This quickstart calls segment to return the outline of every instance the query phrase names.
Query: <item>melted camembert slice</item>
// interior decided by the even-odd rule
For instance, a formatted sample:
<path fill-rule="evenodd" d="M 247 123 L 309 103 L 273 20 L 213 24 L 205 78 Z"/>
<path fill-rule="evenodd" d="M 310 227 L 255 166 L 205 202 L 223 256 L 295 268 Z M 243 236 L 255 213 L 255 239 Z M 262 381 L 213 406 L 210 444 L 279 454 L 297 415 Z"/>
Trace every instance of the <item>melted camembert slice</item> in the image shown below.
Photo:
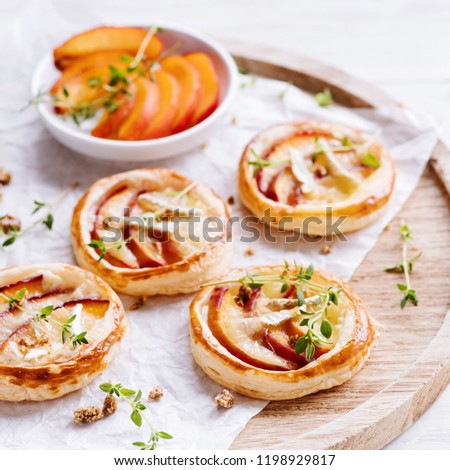
<path fill-rule="evenodd" d="M 277 142 L 263 154 L 258 157 L 263 161 L 255 175 L 259 191 L 266 197 L 274 201 L 294 206 L 304 203 L 318 204 L 337 202 L 347 199 L 351 193 L 355 192 L 378 169 L 381 164 L 377 156 L 374 139 L 364 134 L 351 132 L 333 131 L 318 128 L 297 131 Z"/>

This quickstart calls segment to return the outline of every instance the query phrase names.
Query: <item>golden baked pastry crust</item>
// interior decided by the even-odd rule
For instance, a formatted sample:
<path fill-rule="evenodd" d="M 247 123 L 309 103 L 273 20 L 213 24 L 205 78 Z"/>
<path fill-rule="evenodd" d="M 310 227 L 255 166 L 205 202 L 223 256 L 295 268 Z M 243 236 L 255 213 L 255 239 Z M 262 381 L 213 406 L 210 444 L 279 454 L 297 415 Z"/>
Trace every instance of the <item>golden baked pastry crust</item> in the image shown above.
<path fill-rule="evenodd" d="M 108 285 L 98 277 L 77 267 L 63 264 L 40 264 L 36 265 L 21 265 L 0 271 L 0 386 L 0 400 L 13 401 L 31 400 L 36 401 L 55 399 L 85 386 L 107 367 L 126 330 L 126 322 L 121 301 Z M 42 308 L 51 305 L 55 308 L 47 321 L 34 319 L 32 315 L 39 314 Z M 6 298 L 16 295 L 22 288 L 26 289 L 25 299 L 19 304 L 8 305 Z M 71 334 L 81 332 L 86 331 L 87 344 L 72 345 Z M 61 324 L 75 314 L 72 326 L 63 344 Z"/>
<path fill-rule="evenodd" d="M 282 229 L 302 231 L 310 235 L 326 235 L 327 206 L 333 208 L 328 224 L 335 222 L 342 215 L 346 219 L 338 226 L 342 233 L 361 229 L 379 217 L 392 195 L 396 175 L 394 162 L 388 151 L 371 136 L 349 127 L 321 122 L 306 121 L 297 123 L 275 125 L 259 133 L 247 146 L 240 161 L 238 176 L 239 195 L 244 205 L 260 219 L 265 215 L 275 218 L 269 222 L 276 226 L 283 224 Z M 371 154 L 368 165 L 361 163 L 366 154 Z M 254 164 L 258 157 L 263 163 L 261 168 Z M 309 217 L 310 223 L 305 222 Z"/>
<path fill-rule="evenodd" d="M 75 256 L 80 266 L 97 274 L 107 281 L 116 291 L 130 295 L 145 296 L 160 294 L 168 295 L 193 292 L 204 282 L 221 274 L 230 264 L 232 253 L 232 244 L 227 239 L 226 227 L 229 216 L 228 206 L 216 193 L 206 186 L 194 183 L 174 171 L 165 169 L 138 169 L 104 178 L 94 183 L 80 200 L 74 211 L 71 232 Z M 99 262 L 99 251 L 88 246 L 94 237 L 92 231 L 99 208 L 105 200 L 122 188 L 130 191 L 136 199 L 131 208 L 131 216 L 135 210 L 140 217 L 153 217 L 155 212 L 164 213 L 168 206 L 187 212 L 191 210 L 197 211 L 202 221 L 209 215 L 221 219 L 223 230 L 210 237 L 216 237 L 218 241 L 210 242 L 205 240 L 202 233 L 196 233 L 201 241 L 192 244 L 189 236 L 180 242 L 169 234 L 170 254 L 174 259 L 167 258 L 161 243 L 149 241 L 147 236 L 144 243 L 138 243 L 138 248 L 144 245 L 148 248 L 147 258 L 138 260 L 134 254 L 137 248 L 127 243 L 113 253 L 112 259 L 108 254 Z M 123 261 L 126 254 L 125 265 L 121 265 L 114 260 L 114 256 L 121 256 Z M 148 256 L 158 260 L 151 267 Z M 122 209 L 126 204 L 118 205 Z M 183 197 L 177 198 L 181 192 Z"/>
<path fill-rule="evenodd" d="M 230 345 L 218 332 L 225 330 L 227 312 L 233 312 L 226 306 L 220 307 L 224 313 L 220 318 L 220 331 L 211 321 L 211 298 L 219 287 L 209 286 L 199 292 L 191 303 L 190 310 L 191 349 L 195 360 L 208 376 L 221 385 L 247 396 L 268 400 L 280 400 L 297 398 L 339 385 L 350 379 L 363 365 L 368 356 L 375 334 L 373 323 L 364 305 L 347 284 L 335 276 L 321 270 L 316 270 L 313 277 L 314 282 L 342 290 L 340 294 L 339 306 L 329 316 L 334 318 L 332 346 L 328 346 L 319 353 L 317 358 L 298 368 L 279 370 L 287 365 L 283 358 L 288 356 L 278 357 L 279 350 L 271 346 L 261 349 L 261 343 L 257 346 L 237 336 L 246 351 L 250 351 L 250 358 L 242 354 L 242 350 L 235 352 L 236 343 Z M 250 275 L 279 275 L 285 266 L 278 266 L 262 266 L 249 269 Z M 236 270 L 229 273 L 226 279 L 238 279 L 247 274 L 245 270 Z M 253 365 L 258 358 L 271 364 L 264 368 Z M 252 314 L 249 318 L 238 318 L 241 322 L 256 321 Z M 238 335 L 240 330 L 235 316 L 233 326 Z M 221 286 L 236 290 L 235 284 L 229 283 Z M 307 318 L 294 316 L 296 326 L 300 318 Z M 228 313 L 229 319 L 233 313 Z M 249 337 L 254 338 L 252 332 Z"/>

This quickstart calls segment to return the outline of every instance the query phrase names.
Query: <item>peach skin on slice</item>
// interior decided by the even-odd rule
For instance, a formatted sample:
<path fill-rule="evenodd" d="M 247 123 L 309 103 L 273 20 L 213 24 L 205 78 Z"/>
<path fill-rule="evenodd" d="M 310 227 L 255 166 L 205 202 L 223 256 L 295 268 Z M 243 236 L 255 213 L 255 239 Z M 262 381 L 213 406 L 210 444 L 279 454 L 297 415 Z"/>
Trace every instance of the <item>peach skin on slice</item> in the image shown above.
<path fill-rule="evenodd" d="M 132 111 L 135 103 L 136 95 L 136 87 L 135 83 L 130 83 L 128 90 L 131 96 L 124 96 L 120 98 L 120 106 L 114 111 L 105 110 L 98 122 L 96 126 L 91 132 L 92 136 L 103 138 L 117 138 L 117 134 L 120 128 L 124 123 Z"/>
<path fill-rule="evenodd" d="M 179 108 L 180 87 L 174 77 L 168 73 L 162 70 L 156 70 L 155 75 L 156 83 L 159 90 L 159 111 L 151 121 L 149 125 L 142 135 L 140 139 L 151 139 L 163 137 L 169 135 Z"/>
<path fill-rule="evenodd" d="M 133 108 L 124 122 L 118 131 L 117 138 L 121 140 L 138 140 L 158 111 L 159 109 L 159 91 L 156 84 L 145 78 L 140 77 L 135 80 L 136 92 L 135 99 Z"/>
<path fill-rule="evenodd" d="M 80 57 L 98 51 L 107 51 L 118 50 L 125 51 L 134 56 L 137 52 L 146 35 L 148 30 L 144 28 L 134 27 L 120 27 L 102 26 L 83 32 L 72 37 L 54 50 L 54 61 L 55 65 L 59 70 L 63 70 Z M 163 49 L 163 45 L 160 39 L 154 34 L 145 51 L 145 54 L 148 59 L 154 59 L 158 57 Z"/>
<path fill-rule="evenodd" d="M 219 103 L 219 80 L 213 63 L 210 57 L 206 54 L 202 52 L 194 52 L 183 55 L 186 59 L 197 71 L 199 75 L 200 83 L 199 103 L 197 106 L 191 121 L 191 125 L 195 125 L 208 117 L 217 107 Z"/>
<path fill-rule="evenodd" d="M 76 105 L 80 103 L 88 103 L 108 93 L 102 86 L 95 85 L 95 86 L 90 85 L 92 79 L 98 79 L 107 82 L 110 75 L 110 71 L 109 66 L 105 65 L 88 69 L 62 83 L 56 83 L 52 88 L 51 93 L 58 96 L 57 106 L 55 106 L 57 112 L 62 113 L 66 112 L 71 104 Z M 67 93 L 67 98 L 64 93 L 64 88 Z"/>
<path fill-rule="evenodd" d="M 127 54 L 122 51 L 101 51 L 85 55 L 75 60 L 62 72 L 60 77 L 51 88 L 50 93 L 55 94 L 62 95 L 63 88 L 68 81 L 69 80 L 79 75 L 86 70 L 102 66 L 107 66 L 112 65 L 121 70 L 123 70 L 128 66 L 128 62 L 132 60 L 132 56 Z"/>
<path fill-rule="evenodd" d="M 179 108 L 174 121 L 173 126 L 172 133 L 180 132 L 188 128 L 195 112 L 200 88 L 200 84 L 199 75 L 195 68 L 184 58 L 179 56 L 170 56 L 165 58 L 160 62 L 162 69 L 172 75 L 177 81 L 180 86 Z"/>

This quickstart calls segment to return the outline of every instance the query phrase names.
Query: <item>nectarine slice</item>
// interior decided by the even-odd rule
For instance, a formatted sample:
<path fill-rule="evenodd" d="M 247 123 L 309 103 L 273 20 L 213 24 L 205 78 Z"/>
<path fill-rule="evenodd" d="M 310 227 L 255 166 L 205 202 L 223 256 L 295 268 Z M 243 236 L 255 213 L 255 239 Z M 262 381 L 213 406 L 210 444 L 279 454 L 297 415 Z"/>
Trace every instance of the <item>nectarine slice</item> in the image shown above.
<path fill-rule="evenodd" d="M 123 70 L 128 67 L 128 63 L 121 59 L 127 58 L 130 62 L 132 60 L 132 56 L 128 55 L 122 51 L 101 51 L 91 53 L 74 60 L 61 74 L 60 78 L 54 84 L 50 91 L 51 94 L 57 94 L 62 96 L 62 91 L 67 81 L 80 74 L 86 70 L 102 66 L 107 66 L 112 65 L 121 70 Z"/>
<path fill-rule="evenodd" d="M 151 139 L 163 137 L 169 135 L 174 123 L 179 107 L 180 86 L 174 77 L 168 73 L 162 70 L 158 70 L 154 73 L 159 92 L 159 111 L 151 121 L 149 125 L 142 135 L 140 139 Z"/>
<path fill-rule="evenodd" d="M 205 119 L 217 108 L 219 101 L 219 80 L 213 63 L 210 57 L 206 54 L 202 52 L 194 52 L 183 55 L 186 59 L 197 71 L 199 75 L 200 85 L 200 90 L 198 104 L 192 118 L 191 125 L 195 125 Z"/>
<path fill-rule="evenodd" d="M 0 293 L 8 297 L 14 297 L 21 289 L 26 288 L 26 298 L 29 299 L 33 297 L 41 295 L 44 293 L 43 288 L 43 275 L 39 275 L 25 280 L 19 281 L 13 284 L 6 286 L 0 288 Z M 0 302 L 7 301 L 3 297 Z"/>
<path fill-rule="evenodd" d="M 52 94 L 58 96 L 57 109 L 58 112 L 64 112 L 68 110 L 70 105 L 76 105 L 80 103 L 88 103 L 102 96 L 105 96 L 109 93 L 101 86 L 90 86 L 90 79 L 99 79 L 107 82 L 110 75 L 110 71 L 109 66 L 102 66 L 94 67 L 83 71 L 79 74 L 63 82 L 56 82 L 51 91 Z M 67 96 L 63 93 L 65 88 Z"/>
<path fill-rule="evenodd" d="M 92 29 L 76 35 L 65 42 L 54 50 L 54 59 L 55 65 L 59 70 L 63 70 L 80 57 L 98 51 L 107 51 L 118 50 L 125 51 L 134 56 L 138 51 L 140 46 L 147 34 L 148 30 L 144 28 L 134 27 L 118 27 L 104 26 Z M 155 34 L 145 49 L 145 56 L 149 59 L 154 59 L 158 57 L 163 49 L 163 44 Z"/>
<path fill-rule="evenodd" d="M 172 132 L 175 133 L 180 132 L 188 128 L 195 112 L 200 88 L 200 83 L 199 74 L 196 70 L 185 58 L 178 56 L 170 56 L 165 58 L 160 62 L 162 69 L 172 75 L 177 81 L 180 86 L 179 108 L 174 121 Z"/>
<path fill-rule="evenodd" d="M 268 370 L 283 371 L 295 369 L 296 366 L 280 357 L 263 345 L 260 340 L 250 337 L 245 322 L 245 318 L 242 311 L 236 304 L 228 289 L 224 288 L 215 288 L 209 300 L 208 313 L 208 325 L 212 334 L 222 346 L 226 349 L 234 356 L 242 361 L 255 367 Z"/>
<path fill-rule="evenodd" d="M 117 138 L 123 140 L 138 140 L 148 126 L 150 122 L 158 112 L 159 108 L 159 91 L 156 84 L 145 78 L 140 77 L 135 80 L 136 90 L 135 100 L 133 108 L 124 122 L 118 131 Z"/>
<path fill-rule="evenodd" d="M 118 108 L 113 111 L 105 110 L 98 122 L 96 126 L 91 132 L 92 136 L 103 138 L 117 138 L 117 133 L 132 111 L 135 103 L 136 93 L 136 87 L 134 83 L 131 83 L 128 89 L 130 96 L 122 96 L 118 101 Z"/>

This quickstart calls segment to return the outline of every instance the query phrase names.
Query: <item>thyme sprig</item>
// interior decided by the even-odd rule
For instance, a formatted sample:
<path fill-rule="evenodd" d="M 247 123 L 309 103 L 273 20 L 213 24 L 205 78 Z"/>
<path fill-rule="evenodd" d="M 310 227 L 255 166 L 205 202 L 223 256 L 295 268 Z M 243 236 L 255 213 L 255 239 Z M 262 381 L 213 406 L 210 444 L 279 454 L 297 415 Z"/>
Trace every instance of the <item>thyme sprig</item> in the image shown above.
<path fill-rule="evenodd" d="M 266 167 L 272 166 L 272 162 L 269 160 L 262 159 L 258 154 L 252 147 L 250 150 L 254 158 L 254 160 L 248 162 L 249 165 L 254 166 L 253 177 L 256 177 L 260 170 Z"/>
<path fill-rule="evenodd" d="M 149 408 L 141 402 L 142 394 L 142 390 L 135 391 L 124 387 L 119 383 L 114 385 L 110 382 L 100 384 L 100 389 L 107 394 L 114 395 L 126 402 L 131 408 L 130 420 L 138 427 L 141 427 L 144 422 L 149 429 L 150 435 L 147 442 L 134 442 L 133 445 L 140 448 L 142 450 L 155 450 L 158 445 L 160 439 L 172 439 L 173 437 L 168 433 L 161 431 L 157 431 L 147 416 L 144 412 Z"/>
<path fill-rule="evenodd" d="M 88 341 L 86 337 L 87 333 L 86 331 L 76 334 L 73 331 L 73 323 L 77 316 L 76 313 L 64 322 L 60 322 L 51 316 L 55 309 L 53 305 L 48 305 L 44 307 L 37 313 L 32 313 L 24 307 L 24 302 L 27 292 L 26 288 L 22 288 L 12 295 L 8 296 L 0 292 L 0 297 L 8 301 L 8 306 L 16 308 L 28 314 L 32 318 L 35 323 L 39 323 L 41 320 L 48 323 L 50 322 L 61 328 L 61 335 L 62 343 L 65 344 L 67 340 L 71 340 L 73 349 L 75 349 L 82 344 L 88 344 Z"/>
<path fill-rule="evenodd" d="M 403 297 L 400 302 L 401 307 L 403 310 L 409 301 L 413 306 L 418 306 L 418 298 L 415 290 L 411 286 L 410 274 L 412 273 L 414 262 L 421 256 L 421 252 L 412 257 L 408 257 L 408 243 L 412 238 L 409 228 L 406 224 L 403 223 L 400 228 L 400 236 L 402 243 L 402 256 L 401 263 L 397 265 L 389 267 L 384 271 L 391 273 L 403 273 L 405 278 L 405 284 L 401 283 L 397 284 L 397 289 L 403 293 Z"/>
<path fill-rule="evenodd" d="M 34 203 L 34 208 L 31 214 L 41 213 L 42 215 L 26 228 L 22 230 L 12 227 L 10 233 L 8 233 L 9 237 L 3 241 L 2 246 L 5 247 L 12 245 L 19 237 L 24 235 L 40 225 L 44 225 L 48 230 L 52 230 L 54 221 L 54 217 L 52 213 L 53 208 L 57 204 L 67 195 L 77 187 L 79 183 L 74 183 L 63 191 L 54 199 L 49 203 L 42 202 L 35 200 Z"/>
<path fill-rule="evenodd" d="M 112 249 L 121 249 L 132 239 L 130 238 L 124 240 L 120 240 L 106 244 L 103 236 L 99 239 L 91 239 L 90 243 L 88 243 L 88 246 L 97 250 L 100 250 L 100 254 L 97 262 L 102 261 L 105 257 L 108 251 Z"/>
<path fill-rule="evenodd" d="M 287 261 L 281 274 L 265 275 L 254 274 L 247 272 L 243 277 L 212 282 L 201 287 L 216 286 L 232 283 L 239 283 L 251 289 L 259 288 L 266 284 L 281 283 L 280 294 L 283 294 L 293 287 L 296 295 L 298 306 L 305 317 L 301 321 L 300 326 L 308 327 L 305 335 L 297 339 L 295 346 L 295 350 L 297 354 L 305 353 L 306 358 L 311 361 L 314 356 L 315 348 L 331 343 L 327 341 L 332 335 L 334 329 L 327 318 L 328 308 L 332 305 L 338 306 L 342 289 L 331 286 L 326 287 L 313 281 L 314 268 L 312 264 L 305 269 L 294 264 L 293 270 Z M 305 299 L 304 293 L 306 289 L 315 295 Z M 315 309 L 308 311 L 306 305 L 313 302 Z M 319 324 L 319 331 L 315 328 Z"/>
<path fill-rule="evenodd" d="M 31 105 L 45 104 L 66 110 L 76 125 L 79 126 L 82 121 L 92 118 L 99 109 L 104 109 L 112 113 L 125 103 L 126 99 L 130 96 L 129 86 L 137 76 L 143 76 L 147 73 L 150 79 L 154 81 L 154 68 L 160 58 L 153 61 L 149 61 L 148 67 L 146 63 L 145 51 L 147 46 L 155 34 L 163 30 L 159 27 L 151 26 L 141 43 L 137 52 L 134 58 L 124 55 L 119 58 L 124 62 L 128 64 L 125 70 L 121 70 L 113 65 L 109 65 L 109 78 L 95 76 L 87 78 L 87 85 L 91 88 L 101 88 L 107 93 L 90 101 L 73 102 L 68 89 L 63 87 L 62 92 L 62 96 L 48 92 L 40 92 L 30 100 L 27 107 Z"/>
<path fill-rule="evenodd" d="M 332 94 L 329 88 L 327 88 L 321 92 L 317 93 L 315 96 L 315 100 L 318 105 L 322 107 L 330 106 L 330 105 L 334 104 L 334 102 Z"/>

